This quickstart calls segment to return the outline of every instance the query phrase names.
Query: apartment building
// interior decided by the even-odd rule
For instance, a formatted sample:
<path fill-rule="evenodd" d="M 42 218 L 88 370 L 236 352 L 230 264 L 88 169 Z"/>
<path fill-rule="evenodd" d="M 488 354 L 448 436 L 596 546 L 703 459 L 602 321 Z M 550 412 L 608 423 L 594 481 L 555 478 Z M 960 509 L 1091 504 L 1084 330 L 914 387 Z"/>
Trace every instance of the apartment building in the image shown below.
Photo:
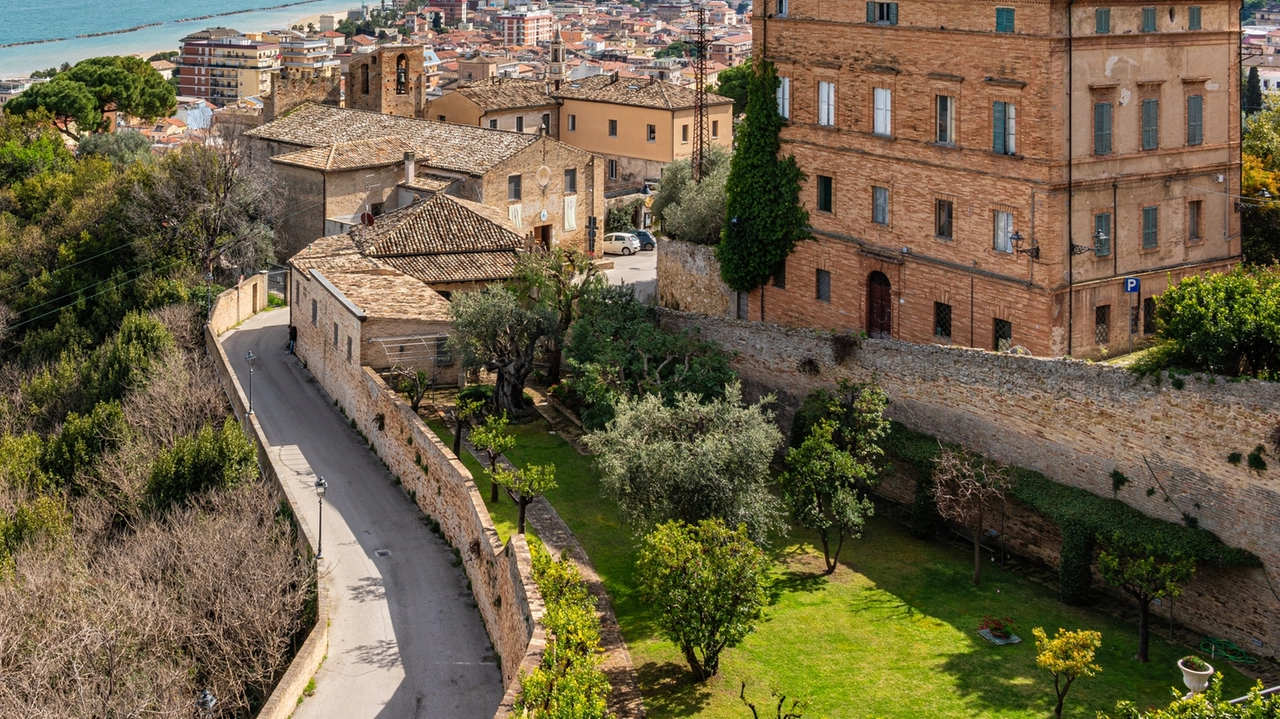
<path fill-rule="evenodd" d="M 290 76 L 303 77 L 322 75 L 337 71 L 341 62 L 336 56 L 336 48 L 328 38 L 322 37 L 309 38 L 299 33 L 292 33 L 279 39 L 280 55 L 280 65 L 284 73 Z"/>
<path fill-rule="evenodd" d="M 206 99 L 218 107 L 271 91 L 270 74 L 280 68 L 280 46 L 277 42 L 257 40 L 245 36 L 234 29 L 224 28 L 210 28 L 182 38 L 180 53 L 177 58 L 179 85 L 178 94 Z"/>
<path fill-rule="evenodd" d="M 502 13 L 497 18 L 502 30 L 503 41 L 507 47 L 514 46 L 535 45 L 551 41 L 555 28 L 555 15 L 548 9 L 533 10 L 525 9 Z"/>
<path fill-rule="evenodd" d="M 1233 199 L 1240 191 L 1239 1 L 1179 3 L 973 2 L 938 0 L 837 4 L 814 0 L 769 0 L 753 20 L 755 37 L 765 40 L 760 52 L 778 68 L 783 152 L 795 156 L 807 179 L 801 190 L 816 241 L 801 243 L 768 285 L 737 302 L 738 317 L 801 326 L 863 330 L 872 336 L 1079 357 L 1115 353 L 1154 330 L 1154 296 L 1183 276 L 1231 268 L 1240 258 L 1240 217 Z"/>

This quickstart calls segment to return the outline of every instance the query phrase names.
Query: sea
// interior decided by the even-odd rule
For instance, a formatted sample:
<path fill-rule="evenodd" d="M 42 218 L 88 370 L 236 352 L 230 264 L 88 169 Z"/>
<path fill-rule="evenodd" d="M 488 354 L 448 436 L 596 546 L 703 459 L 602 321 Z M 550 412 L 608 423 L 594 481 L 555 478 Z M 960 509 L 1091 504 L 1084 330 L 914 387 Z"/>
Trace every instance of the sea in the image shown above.
<path fill-rule="evenodd" d="M 0 0 L 0 77 L 14 77 L 96 56 L 138 54 L 146 55 L 165 50 L 176 50 L 182 37 L 207 27 L 231 27 L 246 33 L 286 28 L 314 15 L 342 13 L 361 6 L 361 0 L 117 0 Z M 36 44 L 11 45 L 54 39 Z"/>

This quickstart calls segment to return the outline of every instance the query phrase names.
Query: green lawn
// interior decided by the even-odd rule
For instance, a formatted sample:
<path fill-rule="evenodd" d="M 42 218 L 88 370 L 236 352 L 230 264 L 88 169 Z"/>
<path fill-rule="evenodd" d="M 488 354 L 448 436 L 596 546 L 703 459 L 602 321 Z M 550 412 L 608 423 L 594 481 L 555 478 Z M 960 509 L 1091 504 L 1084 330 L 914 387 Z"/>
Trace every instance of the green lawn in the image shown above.
<path fill-rule="evenodd" d="M 539 421 L 516 427 L 517 445 L 508 455 L 516 465 L 555 463 L 560 487 L 547 496 L 584 545 L 608 589 L 635 663 L 651 718 L 691 716 L 740 719 L 748 714 L 737 698 L 740 680 L 748 680 L 757 699 L 767 698 L 770 687 L 813 699 L 807 717 L 998 717 L 1042 719 L 1052 714 L 1052 679 L 1034 666 L 1033 626 L 1095 629 L 1103 633 L 1102 674 L 1076 682 L 1067 701 L 1067 717 L 1092 718 L 1098 710 L 1112 710 L 1118 699 L 1130 699 L 1142 706 L 1168 704 L 1171 687 L 1182 685 L 1174 661 L 1190 651 L 1153 637 L 1150 663 L 1142 666 L 1131 658 L 1136 648 L 1136 627 L 1096 612 L 1061 605 L 1052 590 L 989 564 L 981 587 L 971 586 L 972 555 L 964 548 L 917 540 L 895 522 L 878 517 L 869 524 L 863 538 L 845 549 L 844 564 L 832 578 L 819 575 L 821 560 L 808 536 L 796 535 L 776 543 L 771 605 L 755 633 L 724 657 L 720 676 L 702 686 L 691 683 L 677 649 L 656 635 L 651 615 L 637 597 L 633 573 L 635 539 L 608 500 L 601 497 L 591 458 L 582 456 Z M 1004 648 L 990 645 L 975 633 L 979 620 L 987 613 L 1014 618 L 1025 642 Z M 1226 669 L 1226 696 L 1245 694 L 1251 683 L 1235 671 Z"/>
<path fill-rule="evenodd" d="M 482 464 L 467 452 L 463 450 L 461 460 L 472 475 L 489 511 L 500 539 L 504 543 L 516 531 L 518 522 L 518 508 L 505 493 L 500 493 L 500 501 L 495 504 L 489 501 L 490 495 L 490 485 L 487 472 Z M 444 420 L 434 419 L 426 423 L 447 447 L 452 447 L 453 434 Z M 532 543 L 537 543 L 536 534 L 526 521 L 526 538 Z"/>

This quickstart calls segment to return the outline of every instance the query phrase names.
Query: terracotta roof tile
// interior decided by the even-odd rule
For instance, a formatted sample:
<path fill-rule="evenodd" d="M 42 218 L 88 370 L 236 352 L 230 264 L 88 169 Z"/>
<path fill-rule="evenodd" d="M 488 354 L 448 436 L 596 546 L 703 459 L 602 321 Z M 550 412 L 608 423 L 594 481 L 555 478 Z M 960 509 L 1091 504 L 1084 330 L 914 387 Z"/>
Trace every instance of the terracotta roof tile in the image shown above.
<path fill-rule="evenodd" d="M 412 277 L 425 283 L 460 282 L 495 282 L 515 277 L 515 265 L 519 255 L 513 251 L 477 252 L 425 255 L 386 258 L 381 261 Z"/>
<path fill-rule="evenodd" d="M 673 110 L 692 108 L 695 104 L 695 93 L 692 89 L 650 78 L 636 81 L 607 74 L 585 78 L 562 86 L 556 97 Z M 715 105 L 732 103 L 731 99 L 707 93 L 707 105 Z"/>
<path fill-rule="evenodd" d="M 324 171 L 347 170 L 393 165 L 401 163 L 406 152 L 413 151 L 413 147 L 398 138 L 390 137 L 383 137 L 316 147 L 273 157 L 272 162 L 316 169 Z"/>
<path fill-rule="evenodd" d="M 484 112 L 554 105 L 557 101 L 548 94 L 546 82 L 536 80 L 492 77 L 467 83 L 456 90 L 472 101 Z"/>
<path fill-rule="evenodd" d="M 373 227 L 356 227 L 351 234 L 357 248 L 367 256 L 381 258 L 397 256 L 466 252 L 514 251 L 523 245 L 523 239 L 505 216 L 500 215 L 498 210 L 480 204 L 441 194 L 437 194 L 427 200 L 410 204 L 379 217 Z"/>

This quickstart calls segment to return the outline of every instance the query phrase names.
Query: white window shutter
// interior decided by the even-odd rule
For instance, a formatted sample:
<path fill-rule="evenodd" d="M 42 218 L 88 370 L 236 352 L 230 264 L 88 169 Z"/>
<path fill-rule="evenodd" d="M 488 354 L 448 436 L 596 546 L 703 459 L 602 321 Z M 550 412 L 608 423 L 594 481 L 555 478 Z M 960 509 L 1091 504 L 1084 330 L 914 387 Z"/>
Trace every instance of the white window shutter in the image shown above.
<path fill-rule="evenodd" d="M 1016 105 L 1010 102 L 1006 107 L 1006 114 L 1007 153 L 1013 155 L 1017 155 L 1017 120 Z"/>
<path fill-rule="evenodd" d="M 510 219 L 517 229 L 522 229 L 522 206 L 519 204 L 509 206 L 508 210 Z"/>
<path fill-rule="evenodd" d="M 564 231 L 572 231 L 577 229 L 576 214 L 576 203 L 577 197 L 576 196 L 568 196 L 564 197 Z"/>

